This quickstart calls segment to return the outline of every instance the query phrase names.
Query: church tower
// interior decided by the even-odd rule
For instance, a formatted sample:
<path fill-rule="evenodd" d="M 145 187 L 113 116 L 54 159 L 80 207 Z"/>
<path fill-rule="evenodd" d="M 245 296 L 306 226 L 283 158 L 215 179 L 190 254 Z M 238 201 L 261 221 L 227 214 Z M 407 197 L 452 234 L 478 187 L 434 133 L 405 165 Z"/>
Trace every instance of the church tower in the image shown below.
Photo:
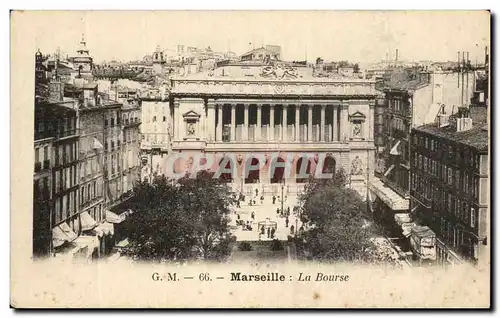
<path fill-rule="evenodd" d="M 93 65 L 93 59 L 90 55 L 89 50 L 86 45 L 84 34 L 82 34 L 82 38 L 79 44 L 77 51 L 77 55 L 72 58 L 73 64 L 77 72 L 79 77 L 86 77 L 92 75 Z"/>
<path fill-rule="evenodd" d="M 160 46 L 157 46 L 155 51 L 153 54 L 153 73 L 156 74 L 161 74 L 162 72 L 163 66 L 166 62 L 163 51 L 161 50 Z"/>

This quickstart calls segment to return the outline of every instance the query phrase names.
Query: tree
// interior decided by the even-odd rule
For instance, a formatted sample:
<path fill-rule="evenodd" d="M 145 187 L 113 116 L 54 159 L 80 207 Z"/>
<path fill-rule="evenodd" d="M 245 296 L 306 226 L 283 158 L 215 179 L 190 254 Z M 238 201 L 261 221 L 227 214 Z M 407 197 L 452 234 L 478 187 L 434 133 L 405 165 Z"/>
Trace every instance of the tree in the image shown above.
<path fill-rule="evenodd" d="M 359 261 L 363 262 L 371 260 L 370 250 L 374 247 L 370 240 L 372 236 L 372 231 L 367 220 L 372 218 L 368 214 L 364 203 L 357 192 L 346 187 L 347 177 L 344 170 L 337 171 L 332 179 L 311 179 L 298 199 L 301 205 L 300 216 L 307 229 L 298 236 L 315 259 L 323 261 Z"/>
<path fill-rule="evenodd" d="M 130 246 L 127 254 L 139 260 L 170 260 L 183 261 L 192 259 L 221 260 L 229 254 L 231 244 L 234 239 L 229 230 L 229 215 L 232 207 L 235 203 L 236 196 L 228 186 L 213 178 L 211 173 L 202 172 L 193 178 L 187 176 L 175 182 L 162 176 L 156 176 L 152 184 L 145 182 L 140 183 L 134 188 L 135 195 L 133 206 L 135 213 L 131 215 L 127 224 Z"/>
<path fill-rule="evenodd" d="M 353 66 L 353 72 L 355 73 L 359 73 L 359 64 L 357 63 L 356 62 Z"/>

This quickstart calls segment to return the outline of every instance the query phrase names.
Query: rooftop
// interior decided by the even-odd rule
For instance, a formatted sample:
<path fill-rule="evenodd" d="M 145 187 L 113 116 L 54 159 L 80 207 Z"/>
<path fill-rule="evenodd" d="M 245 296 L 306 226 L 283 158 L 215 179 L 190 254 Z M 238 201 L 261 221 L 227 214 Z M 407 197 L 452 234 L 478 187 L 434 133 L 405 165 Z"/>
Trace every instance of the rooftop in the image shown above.
<path fill-rule="evenodd" d="M 301 65 L 297 65 L 292 63 L 282 63 L 284 62 L 273 65 L 263 65 L 262 63 L 256 64 L 236 63 L 219 67 L 214 69 L 185 76 L 172 78 L 176 80 L 226 80 L 257 81 L 261 82 L 281 80 L 286 81 L 313 82 L 337 82 L 341 81 L 354 82 L 373 82 L 373 81 L 346 75 L 338 74 L 331 74 L 328 76 L 315 76 L 313 68 Z"/>
<path fill-rule="evenodd" d="M 471 129 L 465 131 L 457 132 L 455 125 L 451 125 L 444 127 L 438 127 L 438 123 L 433 123 L 420 126 L 415 128 L 415 130 L 423 132 L 439 137 L 469 146 L 475 148 L 480 151 L 488 151 L 489 136 L 488 135 L 488 125 L 483 124 L 479 123 L 473 125 Z M 450 118 L 450 122 L 454 119 Z"/>

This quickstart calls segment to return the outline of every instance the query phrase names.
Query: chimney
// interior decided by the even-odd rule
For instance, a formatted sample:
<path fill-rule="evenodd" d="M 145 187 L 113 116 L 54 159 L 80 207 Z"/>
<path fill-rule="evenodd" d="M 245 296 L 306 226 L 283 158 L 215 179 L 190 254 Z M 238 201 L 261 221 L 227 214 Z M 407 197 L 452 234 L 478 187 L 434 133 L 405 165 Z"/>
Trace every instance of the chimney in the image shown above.
<path fill-rule="evenodd" d="M 472 127 L 473 122 L 469 115 L 469 109 L 465 107 L 463 107 L 459 109 L 459 115 L 457 119 L 457 132 L 458 132 L 466 131 L 472 128 Z"/>
<path fill-rule="evenodd" d="M 395 61 L 398 62 L 398 49 L 396 49 Z"/>
<path fill-rule="evenodd" d="M 457 132 L 461 132 L 469 130 L 472 128 L 472 119 L 470 118 L 457 118 Z"/>
<path fill-rule="evenodd" d="M 438 124 L 440 128 L 444 127 L 449 126 L 449 116 L 445 111 L 445 104 L 441 105 L 441 110 L 437 117 L 438 117 Z"/>

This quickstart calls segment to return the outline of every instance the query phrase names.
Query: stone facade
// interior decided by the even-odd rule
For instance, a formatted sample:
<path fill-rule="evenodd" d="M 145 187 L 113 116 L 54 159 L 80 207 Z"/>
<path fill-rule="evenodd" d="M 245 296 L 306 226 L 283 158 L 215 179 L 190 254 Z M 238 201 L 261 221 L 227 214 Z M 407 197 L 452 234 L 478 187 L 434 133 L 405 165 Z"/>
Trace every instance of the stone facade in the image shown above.
<path fill-rule="evenodd" d="M 169 150 L 173 153 L 182 153 L 189 156 L 197 153 L 216 154 L 221 158 L 228 155 L 286 153 L 293 157 L 293 171 L 285 182 L 290 191 L 299 191 L 304 180 L 297 180 L 295 170 L 304 152 L 333 157 L 335 168 L 341 167 L 350 175 L 351 185 L 366 195 L 366 181 L 374 171 L 374 142 L 373 129 L 376 92 L 372 81 L 354 79 L 302 78 L 295 70 L 265 67 L 261 75 L 250 78 L 217 76 L 230 73 L 219 70 L 205 74 L 197 74 L 192 78 L 173 79 L 167 115 L 168 127 L 172 127 L 172 135 L 169 139 Z M 244 190 L 249 187 L 260 187 L 264 190 L 275 192 L 279 185 L 273 185 L 272 178 L 267 176 L 268 162 L 259 171 L 259 178 L 250 181 L 239 173 L 232 181 L 235 188 Z M 169 174 L 168 168 L 164 168 L 164 173 Z"/>

